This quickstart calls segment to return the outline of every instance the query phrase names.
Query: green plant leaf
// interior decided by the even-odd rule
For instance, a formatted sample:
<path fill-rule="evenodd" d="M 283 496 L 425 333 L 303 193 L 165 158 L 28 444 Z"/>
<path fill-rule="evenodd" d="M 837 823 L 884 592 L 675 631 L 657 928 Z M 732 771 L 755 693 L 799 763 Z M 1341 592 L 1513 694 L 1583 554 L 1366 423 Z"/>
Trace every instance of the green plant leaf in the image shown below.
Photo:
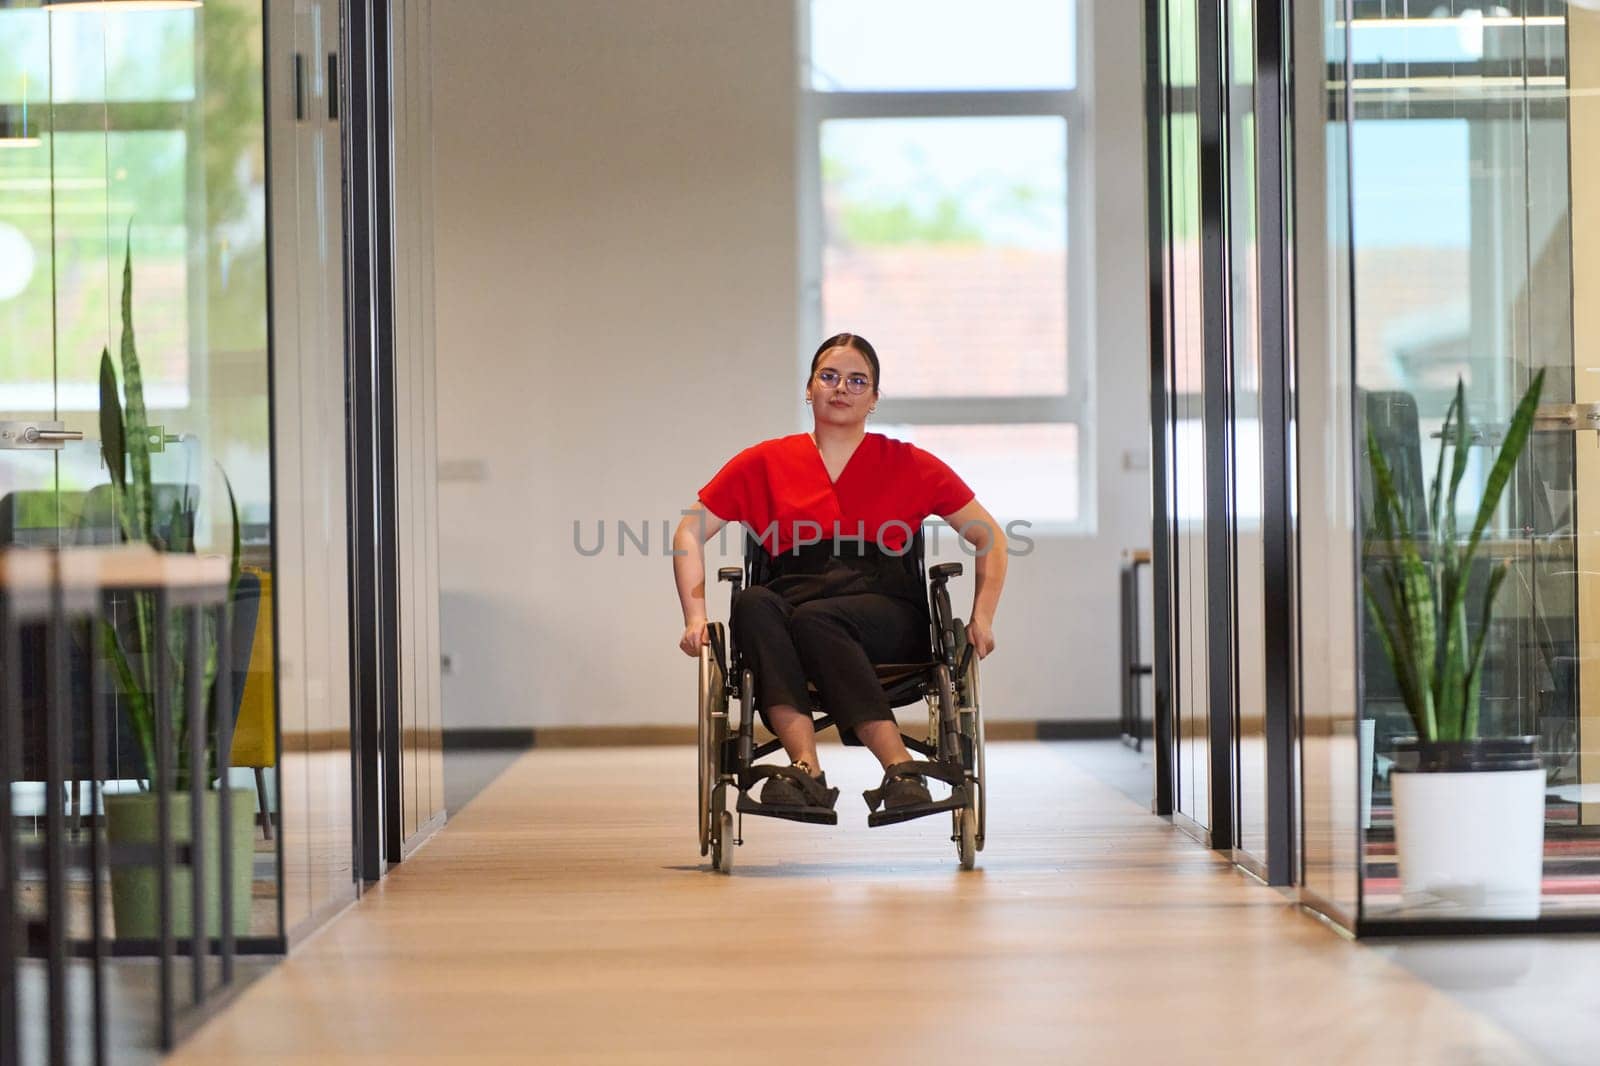
<path fill-rule="evenodd" d="M 218 469 L 224 483 L 228 499 L 232 524 L 228 602 L 230 612 L 234 599 L 234 595 L 241 569 L 241 527 L 236 497 L 230 481 L 219 465 Z"/>
<path fill-rule="evenodd" d="M 1442 528 L 1443 518 L 1440 509 L 1444 470 L 1446 447 L 1451 439 L 1457 411 L 1457 402 L 1453 399 L 1447 410 L 1441 434 L 1441 444 L 1433 480 L 1430 486 L 1429 503 L 1430 530 L 1436 537 Z"/>
<path fill-rule="evenodd" d="M 1535 375 L 1514 413 L 1494 463 L 1487 478 L 1467 549 L 1469 555 L 1475 552 L 1514 470 L 1517 461 L 1530 435 L 1546 372 L 1541 368 Z"/>
<path fill-rule="evenodd" d="M 142 385 L 142 372 L 136 349 L 132 309 L 131 220 L 128 225 L 121 298 L 121 314 L 122 326 L 120 347 L 124 393 L 124 441 L 130 464 L 128 486 L 129 514 L 128 525 L 130 540 L 145 542 L 151 541 L 153 524 L 149 425 Z"/>
<path fill-rule="evenodd" d="M 1381 646 L 1392 668 L 1401 691 L 1402 700 L 1408 708 L 1422 705 L 1423 698 L 1417 687 L 1412 657 L 1408 653 L 1404 643 L 1404 634 L 1391 620 L 1391 615 L 1383 610 L 1370 580 L 1364 579 L 1366 605 Z"/>
<path fill-rule="evenodd" d="M 1388 465 L 1369 423 L 1368 430 L 1369 465 L 1373 476 L 1380 528 L 1390 530 L 1392 534 L 1386 545 L 1391 556 L 1383 565 L 1396 567 L 1398 587 L 1395 644 L 1405 649 L 1415 676 L 1414 700 L 1407 705 L 1419 734 L 1428 739 L 1434 732 L 1434 674 L 1437 649 L 1434 594 L 1428 567 L 1421 557 L 1414 535 L 1393 535 L 1396 517 L 1402 513 L 1402 506 Z"/>
<path fill-rule="evenodd" d="M 1495 603 L 1501 587 L 1510 570 L 1511 562 L 1507 560 L 1493 570 L 1489 577 L 1483 600 L 1479 631 L 1470 653 L 1470 660 L 1465 680 L 1465 711 L 1461 739 L 1473 739 L 1478 735 L 1480 694 L 1482 673 L 1481 669 Z"/>
<path fill-rule="evenodd" d="M 1436 684 L 1435 709 L 1438 732 L 1437 739 L 1450 741 L 1464 739 L 1463 730 L 1467 712 L 1465 697 L 1465 682 L 1468 671 L 1468 653 L 1465 605 L 1457 600 L 1441 617 L 1444 636 L 1441 642 L 1441 652 Z"/>
<path fill-rule="evenodd" d="M 120 502 L 126 490 L 126 461 L 123 418 L 116 374 L 108 349 L 103 347 L 99 370 L 99 394 L 100 406 L 99 419 L 102 451 L 120 513 Z"/>
<path fill-rule="evenodd" d="M 135 676 L 114 626 L 109 620 L 101 622 L 102 646 L 111 663 L 130 724 L 145 761 L 146 767 L 153 785 L 158 771 L 155 750 L 155 726 L 146 692 Z"/>
<path fill-rule="evenodd" d="M 163 523 L 166 535 L 156 537 L 158 549 L 170 552 L 192 554 L 194 550 L 194 542 L 188 520 L 192 512 L 181 497 L 173 500 Z"/>
<path fill-rule="evenodd" d="M 1452 615 L 1461 631 L 1457 639 L 1465 660 L 1451 698 L 1459 700 L 1460 739 L 1473 739 L 1477 734 L 1477 685 L 1466 648 L 1467 643 L 1465 605 L 1473 564 L 1483 536 L 1498 506 L 1532 430 L 1545 375 L 1542 368 L 1535 375 L 1515 410 L 1485 483 L 1468 542 L 1461 550 L 1458 568 L 1452 574 L 1451 606 L 1459 611 Z M 1493 587 L 1498 591 L 1498 580 Z"/>
<path fill-rule="evenodd" d="M 1453 546 L 1456 540 L 1458 491 L 1469 463 L 1470 455 L 1471 430 L 1464 398 L 1464 381 L 1458 377 L 1457 388 L 1451 407 L 1457 412 L 1454 440 L 1441 439 L 1441 458 L 1445 446 L 1453 445 L 1454 451 L 1447 506 L 1444 518 L 1444 533 L 1441 539 L 1447 544 Z"/>

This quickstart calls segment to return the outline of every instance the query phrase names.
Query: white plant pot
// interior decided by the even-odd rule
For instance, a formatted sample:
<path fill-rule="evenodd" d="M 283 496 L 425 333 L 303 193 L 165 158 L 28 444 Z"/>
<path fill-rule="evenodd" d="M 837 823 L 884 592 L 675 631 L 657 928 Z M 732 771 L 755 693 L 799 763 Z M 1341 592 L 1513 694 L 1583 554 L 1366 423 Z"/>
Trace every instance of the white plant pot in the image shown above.
<path fill-rule="evenodd" d="M 1530 919 L 1539 917 L 1543 858 L 1545 772 L 1536 769 L 1461 772 L 1395 771 L 1390 775 L 1394 804 L 1396 850 L 1407 916 L 1506 919 Z"/>

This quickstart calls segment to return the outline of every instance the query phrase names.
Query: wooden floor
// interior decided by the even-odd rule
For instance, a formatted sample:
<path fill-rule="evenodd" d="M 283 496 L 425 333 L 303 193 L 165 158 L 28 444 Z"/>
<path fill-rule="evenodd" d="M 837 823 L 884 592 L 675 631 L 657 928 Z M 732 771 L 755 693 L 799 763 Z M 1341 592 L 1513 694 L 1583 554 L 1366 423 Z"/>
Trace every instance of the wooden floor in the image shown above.
<path fill-rule="evenodd" d="M 975 872 L 959 873 L 944 818 L 868 831 L 859 790 L 875 783 L 864 752 L 824 749 L 831 782 L 843 791 L 836 829 L 748 818 L 733 877 L 704 873 L 693 835 L 694 752 L 682 748 L 534 751 L 512 766 L 419 854 L 213 1021 L 175 1056 L 173 1062 L 770 1063 L 1512 1063 L 1534 1061 L 1510 1036 L 1371 951 L 1344 940 L 1084 772 L 1047 744 L 991 745 L 991 838 Z"/>

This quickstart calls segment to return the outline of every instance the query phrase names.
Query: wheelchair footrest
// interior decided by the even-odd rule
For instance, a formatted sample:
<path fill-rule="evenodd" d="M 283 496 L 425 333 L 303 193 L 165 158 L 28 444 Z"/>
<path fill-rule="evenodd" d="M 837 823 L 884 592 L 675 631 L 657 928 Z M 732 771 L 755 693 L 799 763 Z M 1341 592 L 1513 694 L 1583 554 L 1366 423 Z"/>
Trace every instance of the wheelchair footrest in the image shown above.
<path fill-rule="evenodd" d="M 741 814 L 749 814 L 815 824 L 837 825 L 837 812 L 831 808 L 777 804 L 764 804 L 751 798 L 746 794 L 740 794 L 736 807 Z"/>
<path fill-rule="evenodd" d="M 875 827 L 903 822 L 943 812 L 964 809 L 969 805 L 967 796 L 964 789 L 958 788 L 948 799 L 922 804 L 918 804 L 875 811 L 868 815 L 868 827 Z"/>

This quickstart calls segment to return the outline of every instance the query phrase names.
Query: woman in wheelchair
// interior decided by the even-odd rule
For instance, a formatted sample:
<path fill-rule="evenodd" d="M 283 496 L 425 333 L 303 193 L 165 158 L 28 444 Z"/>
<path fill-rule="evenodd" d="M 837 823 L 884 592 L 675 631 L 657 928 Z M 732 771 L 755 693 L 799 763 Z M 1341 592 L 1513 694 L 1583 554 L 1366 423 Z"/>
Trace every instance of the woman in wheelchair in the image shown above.
<path fill-rule="evenodd" d="M 759 800 L 760 813 L 799 816 L 803 810 L 832 810 L 838 790 L 828 788 L 818 757 L 808 680 L 845 741 L 865 745 L 886 771 L 881 788 L 868 793 L 869 807 L 881 801 L 889 813 L 930 805 L 930 791 L 906 747 L 875 664 L 926 662 L 930 657 L 928 593 L 905 558 L 915 532 L 930 514 L 942 517 L 976 548 L 975 597 L 965 636 L 980 659 L 994 649 L 993 621 L 1006 570 L 1005 536 L 968 487 L 943 461 L 911 444 L 866 431 L 865 424 L 879 397 L 880 362 L 870 343 L 849 333 L 831 337 L 816 351 L 804 395 L 815 419 L 813 431 L 760 442 L 734 456 L 702 489 L 674 536 L 674 569 L 685 622 L 680 649 L 694 657 L 709 640 L 704 578 L 704 544 L 728 523 L 744 523 L 771 557 L 770 580 L 735 593 L 730 620 L 734 642 L 755 679 L 755 705 L 789 757 L 790 766 L 769 769 Z"/>

